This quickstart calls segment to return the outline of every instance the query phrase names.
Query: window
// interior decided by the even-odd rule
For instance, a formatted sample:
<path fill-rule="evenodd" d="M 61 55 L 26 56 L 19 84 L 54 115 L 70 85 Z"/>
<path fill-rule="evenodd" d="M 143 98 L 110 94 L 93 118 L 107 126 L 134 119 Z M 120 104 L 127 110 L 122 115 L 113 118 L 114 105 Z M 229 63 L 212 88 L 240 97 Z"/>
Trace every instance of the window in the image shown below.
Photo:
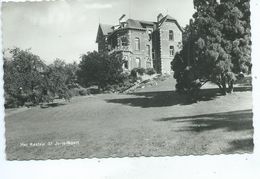
<path fill-rule="evenodd" d="M 150 57 L 150 45 L 146 45 L 147 51 L 147 56 Z"/>
<path fill-rule="evenodd" d="M 170 56 L 174 56 L 174 46 L 170 46 Z"/>
<path fill-rule="evenodd" d="M 174 34 L 172 30 L 169 30 L 169 40 L 174 40 Z"/>
<path fill-rule="evenodd" d="M 118 47 L 120 47 L 122 44 L 121 39 L 119 37 L 117 40 Z"/>
<path fill-rule="evenodd" d="M 148 59 L 146 62 L 146 68 L 151 68 L 152 66 L 151 60 Z"/>
<path fill-rule="evenodd" d="M 124 64 L 123 68 L 125 69 L 128 69 L 129 68 L 128 65 L 128 61 L 124 61 L 124 62 L 123 66 Z"/>
<path fill-rule="evenodd" d="M 149 41 L 150 40 L 152 39 L 152 30 L 148 30 Z"/>
<path fill-rule="evenodd" d="M 135 38 L 135 50 L 138 50 L 139 52 L 140 48 L 140 39 L 139 38 Z"/>
<path fill-rule="evenodd" d="M 136 67 L 140 68 L 141 66 L 141 61 L 139 57 L 137 57 L 136 60 Z"/>
<path fill-rule="evenodd" d="M 124 69 L 128 69 L 129 68 L 128 61 L 128 57 L 126 55 L 123 59 L 123 67 Z"/>
<path fill-rule="evenodd" d="M 128 41 L 127 36 L 126 38 L 125 36 L 121 38 L 121 42 L 122 46 L 127 46 L 128 45 Z"/>

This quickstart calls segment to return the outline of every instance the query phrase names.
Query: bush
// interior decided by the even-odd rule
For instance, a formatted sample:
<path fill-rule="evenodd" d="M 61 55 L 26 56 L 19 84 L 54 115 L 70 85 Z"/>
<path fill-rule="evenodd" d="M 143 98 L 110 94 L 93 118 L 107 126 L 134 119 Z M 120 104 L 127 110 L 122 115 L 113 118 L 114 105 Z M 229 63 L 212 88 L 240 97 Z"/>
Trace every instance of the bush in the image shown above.
<path fill-rule="evenodd" d="M 145 73 L 145 69 L 143 68 L 137 68 L 137 72 L 139 75 L 143 75 Z"/>
<path fill-rule="evenodd" d="M 137 75 L 142 75 L 147 71 L 143 68 L 135 68 L 131 70 L 131 76 L 137 78 Z"/>
<path fill-rule="evenodd" d="M 137 72 L 135 67 L 133 70 L 132 68 L 130 75 L 132 76 L 130 77 L 137 78 Z"/>
<path fill-rule="evenodd" d="M 18 99 L 13 97 L 13 96 L 6 94 L 5 95 L 5 105 L 4 103 L 5 108 L 15 108 L 20 106 L 21 104 Z"/>
<path fill-rule="evenodd" d="M 108 85 L 105 90 L 106 92 L 111 93 L 111 92 L 114 93 L 116 92 L 121 93 L 133 86 L 135 85 L 136 80 L 131 77 L 128 77 L 128 78 L 123 81 L 123 82 L 116 84 L 112 85 Z"/>
<path fill-rule="evenodd" d="M 88 89 L 82 88 L 79 90 L 79 94 L 82 96 L 85 96 L 90 94 L 90 91 Z"/>
<path fill-rule="evenodd" d="M 156 73 L 157 72 L 153 69 L 155 68 L 147 68 L 145 71 L 146 74 L 148 75 L 152 75 Z"/>
<path fill-rule="evenodd" d="M 85 96 L 90 94 L 90 91 L 88 89 L 80 87 L 81 88 L 74 88 L 70 89 L 70 92 L 71 96 Z"/>

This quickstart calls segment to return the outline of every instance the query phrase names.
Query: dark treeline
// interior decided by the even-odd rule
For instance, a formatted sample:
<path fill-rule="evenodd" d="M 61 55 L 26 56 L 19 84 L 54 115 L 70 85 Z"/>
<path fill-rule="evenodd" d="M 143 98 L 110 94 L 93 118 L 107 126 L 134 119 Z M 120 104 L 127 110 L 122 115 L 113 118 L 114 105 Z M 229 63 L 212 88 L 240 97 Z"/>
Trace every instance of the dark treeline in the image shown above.
<path fill-rule="evenodd" d="M 97 91 L 103 91 L 107 90 L 118 91 L 131 87 L 136 79 L 130 77 L 130 73 L 123 72 L 123 67 L 122 69 L 123 62 L 119 55 L 109 55 L 105 53 L 91 52 L 82 55 L 80 63 L 67 63 L 63 60 L 59 59 L 55 59 L 54 62 L 48 65 L 38 56 L 33 54 L 30 50 L 24 50 L 17 48 L 4 51 L 4 79 L 5 101 L 5 107 L 17 107 L 25 105 L 29 105 L 31 106 L 46 103 L 53 102 L 54 99 L 58 98 L 68 100 L 73 96 L 78 95 L 86 95 L 91 93 L 91 89 L 86 89 L 89 87 L 97 86 Z"/>

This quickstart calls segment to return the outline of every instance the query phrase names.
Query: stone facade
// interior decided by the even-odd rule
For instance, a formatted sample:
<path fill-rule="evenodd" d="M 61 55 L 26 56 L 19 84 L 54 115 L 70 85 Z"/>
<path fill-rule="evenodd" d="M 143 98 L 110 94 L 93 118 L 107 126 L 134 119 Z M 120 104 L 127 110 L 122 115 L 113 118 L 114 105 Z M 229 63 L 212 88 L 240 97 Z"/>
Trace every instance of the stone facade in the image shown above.
<path fill-rule="evenodd" d="M 179 25 L 177 21 L 168 15 L 164 16 L 160 13 L 157 18 L 157 22 L 144 21 L 138 20 L 129 19 L 125 21 L 120 18 L 119 25 L 115 26 L 103 25 L 100 24 L 99 28 L 96 42 L 98 43 L 98 51 L 101 52 L 107 51 L 109 54 L 116 53 L 121 53 L 124 61 L 125 61 L 123 68 L 126 70 L 131 70 L 138 67 L 145 68 L 153 68 L 159 73 L 171 73 L 171 67 L 170 63 L 173 59 L 176 53 L 181 49 L 182 37 L 182 29 Z"/>

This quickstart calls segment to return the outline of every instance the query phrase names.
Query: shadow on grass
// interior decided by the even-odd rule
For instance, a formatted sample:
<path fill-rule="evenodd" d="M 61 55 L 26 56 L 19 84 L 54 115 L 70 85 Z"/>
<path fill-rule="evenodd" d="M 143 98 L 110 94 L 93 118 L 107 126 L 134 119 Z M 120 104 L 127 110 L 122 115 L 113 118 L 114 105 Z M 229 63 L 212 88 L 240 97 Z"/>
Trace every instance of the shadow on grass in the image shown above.
<path fill-rule="evenodd" d="M 49 103 L 40 105 L 40 107 L 44 109 L 45 108 L 53 107 L 57 107 L 62 106 L 67 104 L 63 103 L 55 102 L 53 103 Z"/>
<path fill-rule="evenodd" d="M 225 129 L 228 131 L 241 131 L 250 129 L 253 130 L 252 118 L 253 116 L 252 110 L 242 110 L 238 111 L 227 112 L 208 114 L 191 116 L 177 117 L 163 118 L 156 121 L 173 121 L 177 123 L 187 123 L 186 127 L 178 129 L 176 130 L 182 132 L 184 131 L 201 132 L 219 129 Z"/>
<path fill-rule="evenodd" d="M 141 92 L 131 93 L 132 97 L 129 98 L 111 99 L 106 100 L 106 102 L 111 103 L 118 103 L 131 106 L 138 107 L 146 108 L 153 107 L 164 107 L 178 105 L 188 105 L 194 103 L 189 99 L 187 95 L 180 94 L 175 91 L 160 91 L 156 92 Z M 197 102 L 200 101 L 207 101 L 215 99 L 216 97 L 221 95 L 218 88 L 213 88 L 215 89 L 201 89 L 198 98 Z M 234 89 L 234 93 L 235 92 L 249 91 L 253 89 L 249 87 L 237 87 L 235 88 Z"/>
<path fill-rule="evenodd" d="M 252 153 L 254 148 L 253 138 L 248 138 L 244 139 L 234 140 L 230 142 L 229 141 L 230 147 L 225 151 L 228 153 L 234 153 L 238 151 L 241 153 L 245 152 L 249 153 L 248 152 Z"/>

